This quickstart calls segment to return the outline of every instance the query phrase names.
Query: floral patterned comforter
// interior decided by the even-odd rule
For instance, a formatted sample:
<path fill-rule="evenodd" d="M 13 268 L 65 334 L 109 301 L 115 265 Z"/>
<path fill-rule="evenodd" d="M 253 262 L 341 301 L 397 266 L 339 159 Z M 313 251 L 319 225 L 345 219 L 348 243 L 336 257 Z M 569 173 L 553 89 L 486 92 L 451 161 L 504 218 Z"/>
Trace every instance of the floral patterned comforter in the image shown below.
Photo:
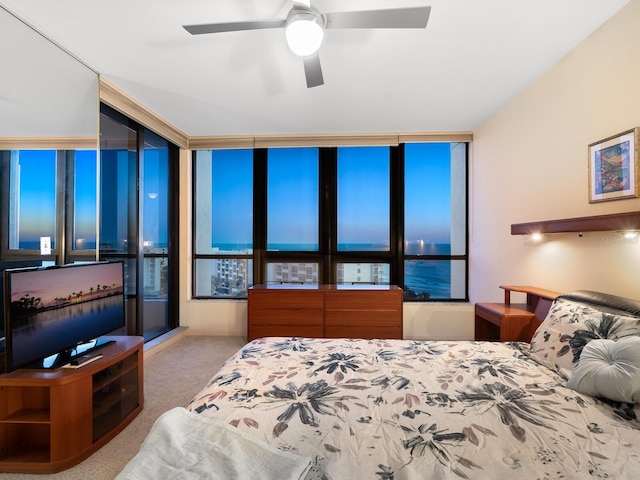
<path fill-rule="evenodd" d="M 230 359 L 186 408 L 206 416 L 221 419 L 251 435 L 281 449 L 314 459 L 314 478 L 390 480 L 409 479 L 584 479 L 595 478 L 636 479 L 640 470 L 640 409 L 636 405 L 606 402 L 585 396 L 564 387 L 566 380 L 528 357 L 529 344 L 515 343 L 283 338 L 262 338 L 249 343 Z"/>

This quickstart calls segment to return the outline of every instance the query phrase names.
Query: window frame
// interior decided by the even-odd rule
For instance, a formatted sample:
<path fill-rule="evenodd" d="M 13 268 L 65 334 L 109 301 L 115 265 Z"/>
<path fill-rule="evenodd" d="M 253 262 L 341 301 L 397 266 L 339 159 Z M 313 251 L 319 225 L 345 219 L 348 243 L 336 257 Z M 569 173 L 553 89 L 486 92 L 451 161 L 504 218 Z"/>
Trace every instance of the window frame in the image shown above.
<path fill-rule="evenodd" d="M 465 213 L 464 234 L 465 253 L 453 255 L 404 255 L 404 143 L 388 146 L 390 167 L 389 190 L 390 203 L 389 214 L 390 251 L 339 251 L 337 247 L 337 179 L 338 146 L 319 146 L 319 210 L 318 214 L 319 228 L 318 251 L 267 251 L 267 177 L 268 147 L 253 148 L 253 209 L 254 219 L 253 228 L 253 254 L 235 255 L 198 254 L 195 248 L 196 242 L 195 233 L 192 237 L 192 281 L 191 294 L 193 299 L 222 299 L 242 300 L 246 297 L 220 296 L 205 296 L 196 294 L 196 261 L 203 259 L 253 259 L 253 278 L 250 285 L 265 284 L 267 264 L 276 262 L 291 263 L 318 263 L 319 284 L 331 284 L 336 282 L 338 263 L 384 263 L 390 265 L 390 283 L 404 288 L 404 260 L 434 260 L 465 261 L 464 298 L 432 298 L 425 301 L 431 302 L 468 302 L 469 242 L 468 220 L 469 216 L 469 178 L 469 141 L 442 140 L 437 143 L 463 144 L 465 157 L 464 205 Z M 197 211 L 195 164 L 197 151 L 192 151 L 192 193 L 192 208 Z M 192 232 L 197 232 L 195 214 L 192 219 Z M 425 300 L 405 298 L 404 302 L 424 302 Z"/>

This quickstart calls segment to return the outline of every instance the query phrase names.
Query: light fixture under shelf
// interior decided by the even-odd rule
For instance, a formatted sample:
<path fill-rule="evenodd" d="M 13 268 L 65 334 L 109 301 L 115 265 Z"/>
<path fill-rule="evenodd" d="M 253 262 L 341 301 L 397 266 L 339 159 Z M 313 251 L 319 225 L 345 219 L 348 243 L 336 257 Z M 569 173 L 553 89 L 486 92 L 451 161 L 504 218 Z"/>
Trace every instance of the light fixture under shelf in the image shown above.
<path fill-rule="evenodd" d="M 540 234 L 555 233 L 569 233 L 573 232 L 577 233 L 599 231 L 636 231 L 640 230 L 640 211 L 620 213 L 564 219 L 513 224 L 511 226 L 511 235 L 528 235 L 536 233 Z"/>

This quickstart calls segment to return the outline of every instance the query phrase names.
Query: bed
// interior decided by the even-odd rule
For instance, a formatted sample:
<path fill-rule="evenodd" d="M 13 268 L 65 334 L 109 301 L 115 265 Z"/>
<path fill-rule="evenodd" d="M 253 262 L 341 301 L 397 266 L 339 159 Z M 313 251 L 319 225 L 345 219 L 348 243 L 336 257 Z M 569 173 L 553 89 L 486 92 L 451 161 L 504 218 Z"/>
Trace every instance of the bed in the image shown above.
<path fill-rule="evenodd" d="M 640 424 L 637 404 L 640 400 L 640 302 L 598 292 L 580 291 L 558 297 L 529 343 L 420 341 L 268 337 L 251 341 L 229 359 L 187 406 L 160 416 L 136 457 L 125 468 L 118 478 L 274 478 L 399 480 L 404 479 L 535 479 L 636 478 L 640 469 Z M 226 466 L 235 456 L 237 465 Z"/>

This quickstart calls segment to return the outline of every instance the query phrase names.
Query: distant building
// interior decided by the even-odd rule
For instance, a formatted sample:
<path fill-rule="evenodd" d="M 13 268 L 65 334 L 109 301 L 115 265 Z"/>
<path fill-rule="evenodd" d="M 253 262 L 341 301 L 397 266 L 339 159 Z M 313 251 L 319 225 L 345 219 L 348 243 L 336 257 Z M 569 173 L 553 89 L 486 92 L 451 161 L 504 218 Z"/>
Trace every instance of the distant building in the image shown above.
<path fill-rule="evenodd" d="M 355 284 L 359 283 L 376 284 L 389 284 L 390 279 L 389 270 L 389 265 L 381 263 L 344 263 L 339 265 L 337 272 L 337 284 Z"/>
<path fill-rule="evenodd" d="M 143 263 L 143 272 L 145 296 L 164 296 L 168 293 L 167 258 L 167 248 L 155 247 L 145 242 L 144 249 L 144 254 L 157 254 L 162 256 L 156 257 L 146 257 Z"/>
<path fill-rule="evenodd" d="M 317 284 L 319 277 L 319 267 L 317 263 L 280 263 L 271 263 L 267 264 L 267 282 L 272 283 L 290 283 Z"/>

